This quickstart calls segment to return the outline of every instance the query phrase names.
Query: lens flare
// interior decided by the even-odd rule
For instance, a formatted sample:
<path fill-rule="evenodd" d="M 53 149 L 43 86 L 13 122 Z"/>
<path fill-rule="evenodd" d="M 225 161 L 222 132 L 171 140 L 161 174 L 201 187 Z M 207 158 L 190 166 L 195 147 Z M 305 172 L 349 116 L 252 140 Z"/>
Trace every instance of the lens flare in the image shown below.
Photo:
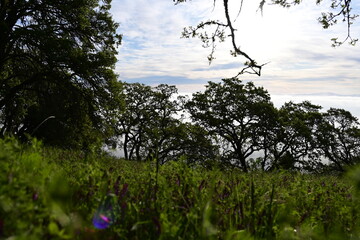
<path fill-rule="evenodd" d="M 106 222 L 109 223 L 111 222 L 109 218 L 103 215 L 100 215 L 100 218 Z"/>
<path fill-rule="evenodd" d="M 108 194 L 103 200 L 100 204 L 94 215 L 93 220 L 93 224 L 95 228 L 100 229 L 105 229 L 111 226 L 116 220 L 116 219 L 118 208 L 117 200 L 115 195 L 113 194 Z"/>

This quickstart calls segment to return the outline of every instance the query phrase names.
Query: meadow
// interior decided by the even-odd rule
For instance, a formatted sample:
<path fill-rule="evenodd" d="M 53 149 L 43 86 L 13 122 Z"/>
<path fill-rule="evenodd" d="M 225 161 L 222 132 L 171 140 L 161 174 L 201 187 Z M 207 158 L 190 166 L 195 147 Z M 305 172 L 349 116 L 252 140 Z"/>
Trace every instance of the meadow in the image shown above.
<path fill-rule="evenodd" d="M 31 144 L 24 145 L 12 138 L 0 139 L 0 239 L 141 239 L 310 239 L 360 239 L 360 210 L 359 205 L 360 169 L 350 169 L 344 176 L 328 175 L 316 175 L 287 171 L 259 172 L 244 173 L 236 169 L 223 170 L 187 166 L 184 159 L 179 159 L 158 167 L 155 161 L 144 162 L 126 161 L 104 154 L 85 154 L 79 151 L 73 151 L 44 147 L 34 139 Z"/>

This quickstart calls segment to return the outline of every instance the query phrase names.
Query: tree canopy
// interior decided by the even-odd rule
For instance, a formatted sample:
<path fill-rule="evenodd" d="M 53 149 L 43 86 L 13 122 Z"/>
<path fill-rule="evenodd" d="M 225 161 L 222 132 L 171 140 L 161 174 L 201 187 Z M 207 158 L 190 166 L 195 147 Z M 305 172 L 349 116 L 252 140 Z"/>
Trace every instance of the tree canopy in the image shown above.
<path fill-rule="evenodd" d="M 217 157 L 217 148 L 212 144 L 210 136 L 206 130 L 200 126 L 189 123 L 183 122 L 181 118 L 181 112 L 183 109 L 182 103 L 184 99 L 181 97 L 176 98 L 177 91 L 176 87 L 164 84 L 152 87 L 137 83 L 131 84 L 125 83 L 125 111 L 118 115 L 116 126 L 116 135 L 121 144 L 120 146 L 124 153 L 125 159 L 142 161 L 143 160 L 155 159 L 162 164 L 171 160 L 176 160 L 185 155 L 189 164 L 207 164 L 206 162 L 213 160 Z"/>
<path fill-rule="evenodd" d="M 248 171 L 248 167 L 247 158 L 255 152 L 260 151 L 263 147 L 261 143 L 264 131 L 267 126 L 267 120 L 273 116 L 274 107 L 270 101 L 270 95 L 262 87 L 257 87 L 251 82 L 243 84 L 236 77 L 231 79 L 225 79 L 220 83 L 209 82 L 204 93 L 199 92 L 193 95 L 193 97 L 187 104 L 187 108 L 191 115 L 191 118 L 202 126 L 215 136 L 222 138 L 225 142 L 225 145 L 221 147 L 225 150 L 222 154 L 225 162 L 232 165 L 240 166 L 244 171 Z M 225 147 L 227 143 L 230 147 Z"/>
<path fill-rule="evenodd" d="M 105 131 L 103 110 L 108 103 L 112 101 L 110 91 L 121 91 L 121 87 L 113 70 L 116 60 L 116 47 L 121 41 L 121 36 L 116 33 L 118 24 L 114 22 L 109 12 L 111 5 L 111 0 L 60 0 L 32 1 L 18 0 L 16 1 L 1 1 L 0 6 L 0 119 L 1 135 L 9 133 L 22 137 L 26 133 L 44 139 L 48 142 L 56 144 L 67 142 L 70 146 L 79 147 L 86 145 L 95 140 L 90 132 L 97 132 L 99 137 L 104 135 Z M 46 123 L 42 121 L 49 119 Z"/>
<path fill-rule="evenodd" d="M 359 120 L 344 109 L 330 109 L 325 112 L 321 111 L 321 106 L 315 105 L 308 101 L 298 103 L 286 102 L 279 108 L 274 107 L 269 94 L 264 88 L 256 86 L 253 82 L 244 82 L 235 77 L 217 82 L 209 82 L 205 90 L 195 93 L 190 97 L 177 97 L 177 87 L 164 84 L 152 87 L 137 83 L 125 84 L 125 110 L 118 114 L 115 121 L 116 133 L 114 140 L 124 152 L 124 157 L 129 160 L 143 161 L 156 159 L 160 165 L 173 160 L 186 159 L 186 164 L 206 166 L 210 168 L 215 165 L 224 168 L 239 168 L 245 172 L 254 170 L 269 171 L 278 169 L 297 170 L 312 172 L 320 172 L 331 171 L 343 172 L 348 167 L 359 163 L 360 151 Z"/>
<path fill-rule="evenodd" d="M 347 166 L 351 166 L 358 163 L 360 154 L 359 149 L 359 120 L 343 109 L 331 109 L 326 112 L 320 112 L 321 106 L 315 105 L 308 101 L 304 101 L 300 103 L 287 102 L 279 109 L 274 107 L 269 95 L 265 89 L 256 86 L 251 82 L 244 83 L 236 78 L 230 78 L 217 83 L 209 82 L 204 92 L 196 92 L 185 105 L 193 121 L 206 129 L 221 150 L 219 158 L 222 165 L 242 168 L 244 172 L 254 169 L 269 170 L 280 169 L 299 169 L 309 171 L 321 171 L 328 167 L 333 171 L 344 171 Z"/>
<path fill-rule="evenodd" d="M 320 153 L 329 161 L 332 169 L 339 171 L 344 171 L 346 167 L 353 165 L 360 162 L 360 124 L 356 118 L 349 112 L 343 109 L 330 108 L 324 115 L 324 117 L 315 136 L 317 139 Z"/>

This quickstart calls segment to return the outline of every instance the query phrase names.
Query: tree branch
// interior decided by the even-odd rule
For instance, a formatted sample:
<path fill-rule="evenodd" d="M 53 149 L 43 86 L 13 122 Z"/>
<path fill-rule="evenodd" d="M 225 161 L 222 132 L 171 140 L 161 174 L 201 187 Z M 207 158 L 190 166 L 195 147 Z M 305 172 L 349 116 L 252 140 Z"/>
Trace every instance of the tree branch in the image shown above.
<path fill-rule="evenodd" d="M 209 65 L 215 59 L 214 55 L 216 46 L 216 41 L 223 42 L 225 39 L 225 31 L 228 30 L 230 31 L 229 37 L 231 37 L 231 42 L 233 50 L 231 51 L 231 55 L 235 57 L 239 55 L 244 57 L 246 59 L 245 66 L 236 76 L 237 77 L 243 74 L 254 74 L 260 76 L 261 74 L 262 67 L 268 63 L 259 64 L 248 54 L 240 49 L 240 48 L 236 43 L 236 31 L 232 24 L 236 21 L 242 10 L 244 0 L 240 0 L 240 8 L 235 20 L 232 21 L 229 11 L 229 0 L 223 0 L 224 9 L 224 13 L 226 20 L 226 24 L 219 21 L 209 20 L 205 22 L 201 22 L 196 28 L 193 27 L 185 28 L 182 37 L 186 38 L 193 37 L 191 38 L 198 37 L 202 41 L 205 48 L 211 47 L 211 51 L 208 57 Z M 351 37 L 351 26 L 353 22 L 359 15 L 355 14 L 351 15 L 351 0 L 331 0 L 331 9 L 337 9 L 340 7 L 339 11 L 335 14 L 331 12 L 326 13 L 322 13 L 322 17 L 318 18 L 319 21 L 325 29 L 337 23 L 337 18 L 342 15 L 344 15 L 343 22 L 347 22 L 347 37 L 342 41 L 338 41 L 338 38 L 331 39 L 333 42 L 332 46 L 339 46 L 348 41 L 351 45 L 355 45 L 358 40 Z M 292 6 L 300 4 L 302 0 L 269 0 L 273 4 L 288 8 Z M 210 26 L 215 26 L 215 30 L 209 35 L 206 31 L 201 32 L 204 28 Z M 259 9 L 263 14 L 263 8 L 267 0 L 259 0 Z M 173 0 L 176 5 L 190 0 Z M 320 4 L 323 0 L 316 0 L 316 4 Z M 213 0 L 214 7 L 217 0 Z"/>
<path fill-rule="evenodd" d="M 235 37 L 235 30 L 232 25 L 231 19 L 229 14 L 228 1 L 229 0 L 223 0 L 224 4 L 225 15 L 227 20 L 227 25 L 230 30 L 230 34 L 233 48 L 235 52 L 232 54 L 235 56 L 239 55 L 244 56 L 248 61 L 244 64 L 248 67 L 246 67 L 239 72 L 237 76 L 238 76 L 246 72 L 260 76 L 261 74 L 261 70 L 263 65 L 258 65 L 255 60 L 251 58 L 248 54 L 244 52 L 238 47 L 237 48 Z M 251 72 L 248 72 L 247 69 L 251 69 Z"/>

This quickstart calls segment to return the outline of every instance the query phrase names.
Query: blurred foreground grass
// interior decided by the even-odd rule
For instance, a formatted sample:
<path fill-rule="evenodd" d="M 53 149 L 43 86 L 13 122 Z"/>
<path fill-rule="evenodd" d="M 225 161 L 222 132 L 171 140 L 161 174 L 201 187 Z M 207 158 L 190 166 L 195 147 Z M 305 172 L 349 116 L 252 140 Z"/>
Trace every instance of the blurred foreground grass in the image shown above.
<path fill-rule="evenodd" d="M 35 141 L 26 147 L 13 139 L 0 140 L 0 239 L 360 239 L 360 168 L 350 170 L 346 177 L 306 175 L 294 172 L 279 172 L 265 173 L 257 172 L 246 174 L 236 170 L 231 171 L 209 170 L 187 167 L 182 160 L 174 161 L 160 167 L 157 174 L 155 162 L 138 163 L 121 160 L 105 155 L 84 155 L 83 153 L 42 147 L 40 143 Z"/>

